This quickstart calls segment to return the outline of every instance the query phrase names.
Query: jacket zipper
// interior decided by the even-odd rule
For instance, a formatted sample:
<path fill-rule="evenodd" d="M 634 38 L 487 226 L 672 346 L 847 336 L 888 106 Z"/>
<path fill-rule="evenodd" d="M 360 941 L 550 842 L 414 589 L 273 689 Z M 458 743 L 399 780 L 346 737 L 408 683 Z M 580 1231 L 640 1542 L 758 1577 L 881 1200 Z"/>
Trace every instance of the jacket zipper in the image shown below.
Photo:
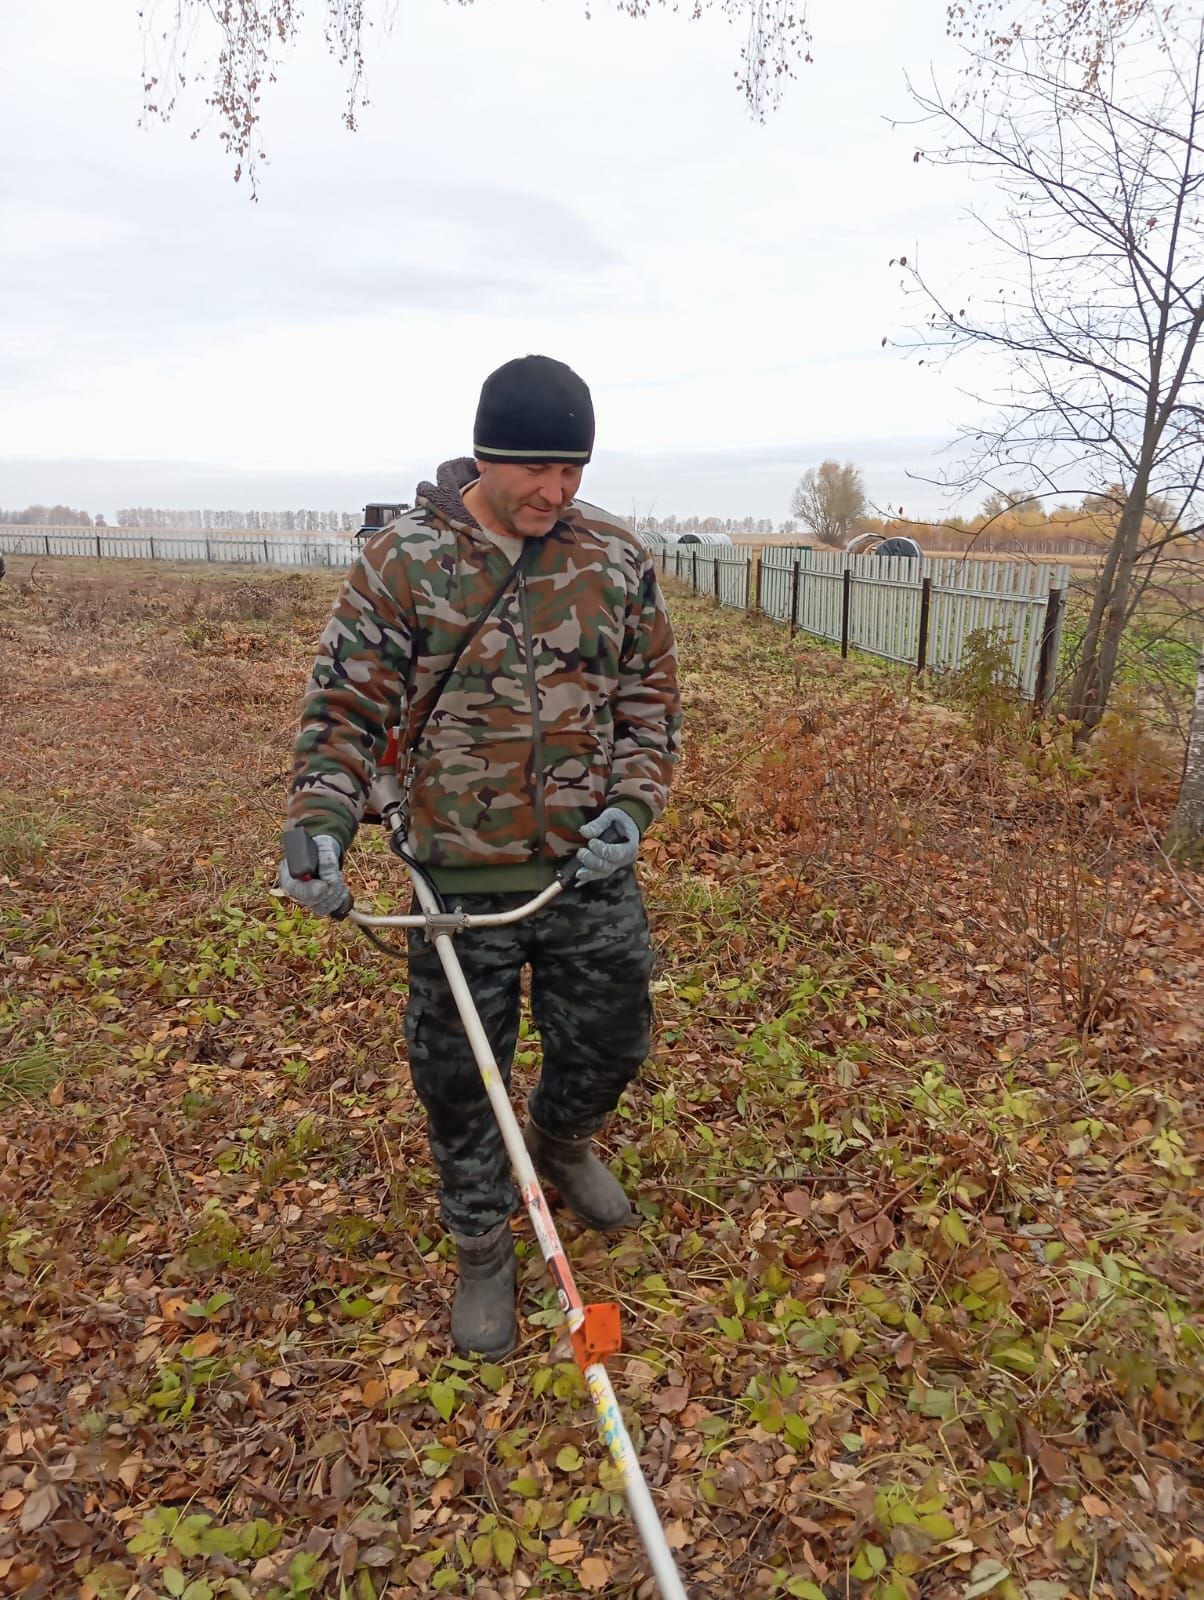
<path fill-rule="evenodd" d="M 519 576 L 520 611 L 523 628 L 527 677 L 531 706 L 533 740 L 532 744 L 535 786 L 534 802 L 535 808 L 537 853 L 542 854 L 545 840 L 545 794 L 542 738 L 534 659 L 526 572 L 521 572 Z"/>

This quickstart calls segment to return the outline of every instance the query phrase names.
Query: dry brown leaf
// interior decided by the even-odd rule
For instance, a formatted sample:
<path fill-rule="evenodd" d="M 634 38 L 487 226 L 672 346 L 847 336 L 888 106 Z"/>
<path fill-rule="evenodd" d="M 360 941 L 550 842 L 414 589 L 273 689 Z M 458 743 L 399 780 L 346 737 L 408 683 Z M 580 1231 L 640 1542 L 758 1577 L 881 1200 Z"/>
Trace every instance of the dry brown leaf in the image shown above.
<path fill-rule="evenodd" d="M 1007 1530 L 1007 1536 L 1010 1542 L 1018 1548 L 1029 1549 L 1039 1547 L 1039 1540 L 1035 1538 L 1031 1529 L 1023 1522 Z"/>
<path fill-rule="evenodd" d="M 348 1500 L 354 1492 L 358 1481 L 357 1474 L 346 1456 L 341 1456 L 335 1463 L 330 1475 L 330 1493 L 333 1498 L 341 1502 Z M 442 1480 L 434 1486 L 437 1490 L 446 1480 Z"/>
<path fill-rule="evenodd" d="M 592 1591 L 604 1588 L 610 1581 L 611 1570 L 608 1562 L 599 1557 L 586 1557 L 577 1568 L 577 1577 L 583 1588 Z"/>
<path fill-rule="evenodd" d="M 575 1564 L 581 1556 L 583 1547 L 581 1539 L 577 1537 L 564 1537 L 550 1540 L 548 1546 L 548 1558 L 557 1565 Z"/>
<path fill-rule="evenodd" d="M 1154 1478 L 1155 1504 L 1158 1511 L 1165 1516 L 1174 1515 L 1178 1498 L 1178 1491 L 1175 1478 L 1170 1472 L 1163 1472 Z"/>
<path fill-rule="evenodd" d="M 1037 1459 L 1040 1469 L 1051 1483 L 1057 1484 L 1065 1481 L 1070 1474 L 1071 1464 L 1069 1457 L 1050 1443 L 1046 1443 L 1039 1452 Z"/>
<path fill-rule="evenodd" d="M 42 1526 L 57 1508 L 60 1502 L 59 1492 L 53 1484 L 43 1484 L 33 1491 L 26 1500 L 19 1518 L 19 1527 L 24 1532 L 31 1532 Z"/>

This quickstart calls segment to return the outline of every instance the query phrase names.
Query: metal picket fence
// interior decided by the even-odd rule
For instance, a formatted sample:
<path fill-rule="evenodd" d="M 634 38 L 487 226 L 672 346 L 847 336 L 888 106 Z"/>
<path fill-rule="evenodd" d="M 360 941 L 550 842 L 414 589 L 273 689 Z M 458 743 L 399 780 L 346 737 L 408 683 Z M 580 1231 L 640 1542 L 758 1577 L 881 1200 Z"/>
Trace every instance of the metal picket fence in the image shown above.
<path fill-rule="evenodd" d="M 25 527 L 0 525 L 0 553 L 102 559 L 131 559 L 242 564 L 287 568 L 315 567 L 341 569 L 350 565 L 359 548 L 351 538 L 299 533 L 270 533 L 262 535 L 238 531 L 215 530 L 194 532 L 68 527 Z"/>
<path fill-rule="evenodd" d="M 914 667 L 918 671 L 954 670 L 964 661 L 967 639 L 976 632 L 990 632 L 1008 648 L 1015 683 L 1024 696 L 1042 706 L 1053 688 L 1070 569 L 1066 565 L 965 559 L 857 556 L 798 547 L 768 547 L 757 560 L 750 554 L 712 545 L 664 545 L 656 554 L 662 570 L 690 584 L 696 594 L 712 594 L 721 605 L 753 610 L 790 625 L 792 637 L 797 631 L 838 644 L 845 657 L 851 648 Z"/>
<path fill-rule="evenodd" d="M 843 655 L 855 649 L 923 670 L 950 670 L 963 663 L 967 638 L 976 631 L 990 631 L 1007 644 L 1018 689 L 1038 705 L 1046 704 L 1053 686 L 1070 568 L 1065 565 L 964 559 L 857 556 L 798 547 L 768 547 L 757 557 L 729 546 L 664 544 L 655 553 L 661 569 L 729 608 L 759 611 L 801 632 L 839 644 Z M 346 569 L 359 551 L 354 539 L 298 533 L 257 534 L 224 530 L 196 531 L 0 526 L 0 553 L 91 558 L 246 564 L 279 568 Z"/>

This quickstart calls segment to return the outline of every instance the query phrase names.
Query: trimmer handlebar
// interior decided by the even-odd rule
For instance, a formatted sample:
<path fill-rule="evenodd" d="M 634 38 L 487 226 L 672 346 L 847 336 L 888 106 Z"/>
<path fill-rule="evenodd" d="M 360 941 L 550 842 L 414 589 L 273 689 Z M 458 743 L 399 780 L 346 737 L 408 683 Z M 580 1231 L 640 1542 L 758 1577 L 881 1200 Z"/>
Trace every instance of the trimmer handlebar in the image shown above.
<path fill-rule="evenodd" d="M 560 865 L 553 883 L 526 902 L 506 912 L 482 914 L 425 910 L 418 914 L 377 916 L 354 909 L 353 898 L 349 891 L 342 907 L 333 914 L 334 920 L 348 919 L 364 928 L 425 928 L 430 935 L 457 932 L 468 928 L 505 926 L 522 921 L 542 908 L 575 883 L 583 865 L 574 854 Z M 300 881 L 313 881 L 319 877 L 319 858 L 315 840 L 305 829 L 293 827 L 284 831 L 282 841 L 285 863 L 291 875 Z M 612 826 L 600 837 L 609 842 L 622 842 L 622 834 Z"/>
<path fill-rule="evenodd" d="M 350 921 L 362 927 L 371 929 L 388 928 L 422 928 L 432 937 L 442 934 L 453 934 L 467 929 L 505 926 L 525 920 L 556 898 L 569 886 L 571 879 L 558 879 L 527 901 L 505 912 L 478 914 L 432 909 L 416 914 L 392 915 L 372 915 L 356 910 L 350 911 Z"/>

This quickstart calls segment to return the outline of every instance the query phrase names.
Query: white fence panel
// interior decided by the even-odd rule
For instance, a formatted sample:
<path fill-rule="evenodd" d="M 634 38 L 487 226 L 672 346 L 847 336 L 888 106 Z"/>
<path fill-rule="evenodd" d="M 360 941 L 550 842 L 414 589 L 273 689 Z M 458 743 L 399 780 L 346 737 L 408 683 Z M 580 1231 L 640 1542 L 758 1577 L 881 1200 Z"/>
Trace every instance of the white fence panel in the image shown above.
<path fill-rule="evenodd" d="M 717 596 L 722 606 L 741 609 L 749 605 L 752 564 L 751 557 L 716 546 L 674 544 L 656 552 L 662 569 L 692 585 L 697 593 Z"/>
<path fill-rule="evenodd" d="M 716 557 L 719 573 L 720 604 L 736 608 L 746 608 L 750 601 L 749 588 L 751 577 L 751 560 L 748 556 L 719 553 Z"/>
<path fill-rule="evenodd" d="M 839 564 L 827 552 L 806 552 L 807 559 L 801 563 L 800 577 L 798 628 L 822 639 L 839 642 L 842 636 L 843 588 L 843 564 Z"/>
<path fill-rule="evenodd" d="M 928 671 L 953 671 L 965 661 L 968 638 L 975 633 L 990 633 L 1006 647 L 1016 686 L 1030 699 L 1036 694 L 1046 628 L 1053 628 L 1046 657 L 1056 663 L 1062 616 L 1060 596 L 1065 594 L 1070 572 L 1065 565 L 958 558 L 859 557 L 802 547 L 771 547 L 762 551 L 757 583 L 762 614 L 816 637 L 907 665 L 919 666 L 923 634 L 923 664 Z M 741 607 L 754 602 L 743 558 L 679 545 L 659 554 L 662 567 L 692 585 L 698 593 L 714 594 L 717 561 L 721 604 Z"/>
<path fill-rule="evenodd" d="M 0 552 L 33 556 L 222 563 L 265 566 L 287 569 L 312 567 L 342 569 L 351 564 L 360 548 L 350 539 L 295 533 L 257 535 L 240 531 L 220 530 L 185 532 L 174 530 L 0 526 Z"/>
<path fill-rule="evenodd" d="M 787 567 L 762 561 L 760 579 L 761 589 L 761 607 L 765 615 L 781 622 L 790 622 L 793 606 L 793 562 Z"/>

